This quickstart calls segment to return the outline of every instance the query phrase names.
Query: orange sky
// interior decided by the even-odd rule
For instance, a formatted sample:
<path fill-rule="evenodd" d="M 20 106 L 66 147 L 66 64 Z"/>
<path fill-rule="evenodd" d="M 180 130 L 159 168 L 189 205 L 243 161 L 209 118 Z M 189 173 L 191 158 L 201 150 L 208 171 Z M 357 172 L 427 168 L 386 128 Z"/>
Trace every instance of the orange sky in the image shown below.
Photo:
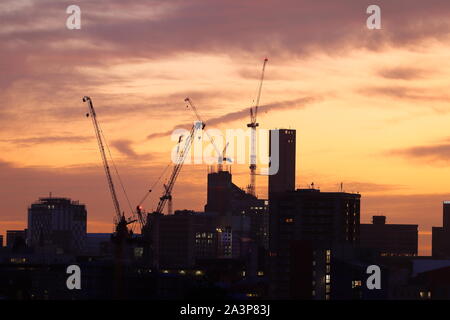
<path fill-rule="evenodd" d="M 0 151 L 0 201 L 4 204 L 0 210 L 0 234 L 7 229 L 25 227 L 27 205 L 51 191 L 56 196 L 70 197 L 86 204 L 89 211 L 89 232 L 112 231 L 112 208 L 91 123 L 84 115 L 87 109 L 80 99 L 85 95 L 91 96 L 133 205 L 139 201 L 168 163 L 174 143 L 169 136 L 150 137 L 196 120 L 182 100 L 190 95 L 206 121 L 218 130 L 245 128 L 249 120 L 246 111 L 254 99 L 263 58 L 269 57 L 261 104 L 265 110 L 258 115 L 261 128 L 289 127 L 297 129 L 297 187 L 313 182 L 324 191 L 336 191 L 341 181 L 346 191 L 361 192 L 362 222 L 369 222 L 372 214 L 386 214 L 389 222 L 419 224 L 421 253 L 429 254 L 431 226 L 441 225 L 442 200 L 450 199 L 450 172 L 447 168 L 450 151 L 448 87 L 450 83 L 450 3 L 446 1 L 378 1 L 382 11 L 382 30 L 367 30 L 366 23 L 368 1 L 353 0 L 344 2 L 303 0 L 289 1 L 126 1 L 111 0 L 87 1 L 7 0 L 0 3 Z M 185 165 L 174 191 L 174 207 L 202 210 L 206 193 L 206 165 Z M 82 11 L 82 30 L 67 30 L 65 8 L 70 4 L 78 4 Z M 247 165 L 235 165 L 233 169 L 235 183 L 244 188 L 249 181 Z M 258 177 L 258 195 L 266 197 L 266 178 Z M 145 204 L 148 209 L 155 206 L 159 188 Z M 128 207 L 122 196 L 122 207 Z"/>

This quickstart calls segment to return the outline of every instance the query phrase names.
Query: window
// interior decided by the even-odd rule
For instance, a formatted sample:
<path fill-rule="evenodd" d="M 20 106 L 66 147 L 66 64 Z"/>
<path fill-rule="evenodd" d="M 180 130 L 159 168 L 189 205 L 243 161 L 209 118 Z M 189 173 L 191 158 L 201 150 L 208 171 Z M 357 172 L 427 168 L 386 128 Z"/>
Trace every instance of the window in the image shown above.
<path fill-rule="evenodd" d="M 360 280 L 356 280 L 352 281 L 352 288 L 354 288 L 361 287 L 362 285 L 362 281 Z"/>
<path fill-rule="evenodd" d="M 325 281 L 328 285 L 331 281 L 331 277 L 328 273 L 325 278 Z"/>
<path fill-rule="evenodd" d="M 331 263 L 331 250 L 326 250 L 326 262 L 327 264 Z"/>

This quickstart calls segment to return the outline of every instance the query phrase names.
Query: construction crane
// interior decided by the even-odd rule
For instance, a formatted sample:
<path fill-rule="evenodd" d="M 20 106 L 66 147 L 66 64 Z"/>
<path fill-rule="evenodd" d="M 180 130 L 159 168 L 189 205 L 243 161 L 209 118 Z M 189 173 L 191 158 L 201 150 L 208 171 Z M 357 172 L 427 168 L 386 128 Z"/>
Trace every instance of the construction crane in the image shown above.
<path fill-rule="evenodd" d="M 98 144 L 103 163 L 108 185 L 110 192 L 115 212 L 114 222 L 116 226 L 116 234 L 124 237 L 129 234 L 128 230 L 127 225 L 135 221 L 130 220 L 126 220 L 124 215 L 121 210 L 117 195 L 113 181 L 110 168 L 106 154 L 105 149 L 105 143 L 103 140 L 102 132 L 98 123 L 96 113 L 91 98 L 87 96 L 83 97 L 83 102 L 87 102 L 88 106 L 89 113 L 86 114 L 87 117 L 91 117 L 97 139 Z"/>
<path fill-rule="evenodd" d="M 192 127 L 189 136 L 185 139 L 183 148 L 177 152 L 177 157 L 171 174 L 168 181 L 164 186 L 164 190 L 163 194 L 160 198 L 159 202 L 156 209 L 156 213 L 162 214 L 162 213 L 167 202 L 168 202 L 168 214 L 173 214 L 172 201 L 172 191 L 175 184 L 177 178 L 183 166 L 185 160 L 193 143 L 196 134 L 198 130 L 203 130 L 204 125 L 201 121 L 197 121 Z M 181 139 L 180 137 L 179 143 L 181 143 Z"/>
<path fill-rule="evenodd" d="M 196 117 L 199 122 L 203 123 L 203 128 L 206 126 L 206 122 L 204 121 L 203 120 L 198 112 L 196 107 L 192 101 L 188 96 L 186 99 L 185 97 L 185 102 L 189 103 L 188 104 L 187 107 L 190 107 L 193 111 Z M 222 161 L 220 159 L 223 158 L 223 153 L 225 150 L 221 153 L 220 152 L 214 141 L 214 138 L 207 132 L 209 131 L 205 131 L 205 132 L 207 136 L 214 148 L 219 158 L 219 163 L 220 162 Z"/>
<path fill-rule="evenodd" d="M 257 114 L 261 95 L 263 82 L 264 80 L 264 76 L 266 65 L 269 59 L 265 58 L 263 64 L 261 76 L 256 97 L 255 106 L 250 108 L 250 122 L 247 127 L 251 128 L 250 155 L 250 183 L 248 187 L 248 191 L 251 195 L 256 196 L 256 167 L 257 169 L 256 160 L 256 129 L 259 125 L 257 122 Z"/>
<path fill-rule="evenodd" d="M 227 158 L 226 155 L 226 150 L 229 144 L 229 142 L 227 142 L 222 152 L 219 156 L 218 161 L 218 172 L 223 171 L 223 162 L 231 161 L 231 159 Z"/>

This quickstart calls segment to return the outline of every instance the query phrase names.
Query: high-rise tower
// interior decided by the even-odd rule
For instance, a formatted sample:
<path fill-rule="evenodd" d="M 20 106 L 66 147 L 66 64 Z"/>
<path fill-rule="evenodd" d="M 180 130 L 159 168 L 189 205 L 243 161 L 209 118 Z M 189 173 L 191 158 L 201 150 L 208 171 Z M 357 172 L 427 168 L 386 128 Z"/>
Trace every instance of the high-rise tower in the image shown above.
<path fill-rule="evenodd" d="M 269 175 L 269 199 L 273 194 L 289 191 L 293 191 L 295 187 L 296 150 L 296 130 L 290 129 L 279 129 L 275 130 L 270 130 L 269 146 L 270 166 L 274 174 Z"/>

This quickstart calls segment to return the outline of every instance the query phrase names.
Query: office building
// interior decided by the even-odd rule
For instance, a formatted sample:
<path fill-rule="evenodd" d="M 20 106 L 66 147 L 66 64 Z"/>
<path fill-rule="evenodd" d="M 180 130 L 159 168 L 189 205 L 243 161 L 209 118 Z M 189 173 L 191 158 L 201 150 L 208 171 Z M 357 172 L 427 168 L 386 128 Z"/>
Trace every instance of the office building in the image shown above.
<path fill-rule="evenodd" d="M 280 193 L 287 191 L 292 191 L 295 189 L 296 149 L 296 130 L 290 129 L 279 129 L 275 130 L 270 130 L 269 143 L 269 147 L 270 167 L 274 174 L 269 174 L 269 199 L 273 194 Z"/>
<path fill-rule="evenodd" d="M 152 247 L 152 263 L 156 268 L 167 269 L 174 269 L 191 268 L 195 266 L 197 259 L 204 259 L 215 258 L 217 254 L 217 238 L 216 215 L 213 215 L 186 210 L 178 210 L 172 215 L 153 214 L 149 216 L 150 222 L 150 232 Z"/>
<path fill-rule="evenodd" d="M 6 235 L 7 248 L 24 247 L 26 243 L 26 230 L 7 230 Z"/>
<path fill-rule="evenodd" d="M 382 256 L 416 256 L 418 253 L 418 225 L 398 224 L 386 224 L 386 216 L 373 216 L 372 220 L 372 224 L 360 224 L 360 247 L 374 250 Z"/>
<path fill-rule="evenodd" d="M 85 206 L 76 201 L 73 201 L 67 198 L 50 198 L 41 198 L 28 209 L 28 226 L 27 241 L 30 246 L 34 248 L 53 248 L 58 253 L 82 253 L 84 248 L 86 237 L 86 228 L 87 212 Z"/>
<path fill-rule="evenodd" d="M 227 231 L 222 234 L 221 239 L 233 242 L 232 254 L 235 258 L 240 255 L 240 239 L 249 238 L 256 242 L 259 247 L 268 249 L 268 236 L 269 210 L 268 201 L 263 199 L 259 199 L 251 194 L 247 193 L 232 182 L 232 175 L 230 171 L 226 170 L 211 170 L 208 175 L 207 186 L 207 202 L 205 206 L 205 212 L 218 213 L 218 223 L 217 227 Z M 226 233 L 232 232 L 229 236 Z"/>
<path fill-rule="evenodd" d="M 357 244 L 359 240 L 360 206 L 360 195 L 356 194 L 340 192 L 324 192 L 311 188 L 279 193 L 270 199 L 270 238 L 269 243 L 270 257 L 271 297 L 279 299 L 331 299 L 333 292 L 332 288 L 333 280 L 332 275 L 337 273 L 333 265 L 333 261 L 341 258 Z"/>
<path fill-rule="evenodd" d="M 83 254 L 95 256 L 101 256 L 106 255 L 112 252 L 112 233 L 87 233 L 86 236 L 85 246 L 83 252 Z"/>
<path fill-rule="evenodd" d="M 442 227 L 432 227 L 432 254 L 433 258 L 439 258 L 437 259 L 446 258 L 450 258 L 450 201 L 443 201 L 443 223 Z"/>

